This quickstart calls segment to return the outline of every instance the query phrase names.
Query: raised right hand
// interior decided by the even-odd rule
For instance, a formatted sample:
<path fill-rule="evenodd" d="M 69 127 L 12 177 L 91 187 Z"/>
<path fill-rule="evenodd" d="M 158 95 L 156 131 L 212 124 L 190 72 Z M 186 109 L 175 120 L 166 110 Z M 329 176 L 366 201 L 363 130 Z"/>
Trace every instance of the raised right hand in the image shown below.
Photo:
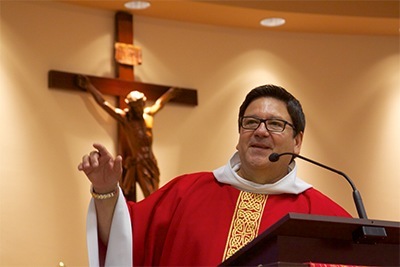
<path fill-rule="evenodd" d="M 82 161 L 78 166 L 78 171 L 83 171 L 91 182 L 96 193 L 108 193 L 113 191 L 117 186 L 122 174 L 122 157 L 118 156 L 114 159 L 107 149 L 102 145 L 98 143 L 93 144 L 93 146 L 96 149 L 88 154 L 83 156 Z"/>

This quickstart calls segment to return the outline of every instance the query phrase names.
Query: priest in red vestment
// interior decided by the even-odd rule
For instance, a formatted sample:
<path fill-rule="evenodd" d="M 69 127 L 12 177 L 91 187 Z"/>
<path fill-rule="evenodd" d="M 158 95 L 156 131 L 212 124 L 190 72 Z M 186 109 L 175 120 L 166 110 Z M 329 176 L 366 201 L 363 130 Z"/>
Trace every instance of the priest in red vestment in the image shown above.
<path fill-rule="evenodd" d="M 238 116 L 239 140 L 235 152 L 226 165 L 211 172 L 202 172 L 183 175 L 174 179 L 139 203 L 126 202 L 118 185 L 122 170 L 122 158 L 118 156 L 114 158 L 102 144 L 94 144 L 95 150 L 83 157 L 78 169 L 85 172 L 92 184 L 92 200 L 89 207 L 87 226 L 88 245 L 90 266 L 216 266 L 229 257 L 289 212 L 323 215 L 351 217 L 349 213 L 329 198 L 298 177 L 296 162 L 290 157 L 282 157 L 278 162 L 270 162 L 268 158 L 270 154 L 288 152 L 299 154 L 301 148 L 305 126 L 305 118 L 300 102 L 282 87 L 271 85 L 264 85 L 251 90 L 240 107 Z"/>

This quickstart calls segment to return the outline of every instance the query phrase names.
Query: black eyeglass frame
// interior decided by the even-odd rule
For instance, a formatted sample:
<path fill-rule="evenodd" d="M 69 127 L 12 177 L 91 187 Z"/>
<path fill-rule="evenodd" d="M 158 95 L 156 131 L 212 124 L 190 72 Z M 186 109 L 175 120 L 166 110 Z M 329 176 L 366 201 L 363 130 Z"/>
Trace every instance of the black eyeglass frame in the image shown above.
<path fill-rule="evenodd" d="M 264 123 L 265 128 L 270 132 L 282 132 L 286 129 L 286 125 L 288 125 L 294 129 L 295 131 L 295 129 L 294 125 L 290 123 L 285 120 L 276 118 L 270 119 L 262 119 L 257 117 L 251 116 L 242 116 L 239 121 L 240 121 L 240 125 L 243 129 L 250 130 L 256 130 L 260 127 L 261 123 Z M 281 131 L 273 130 L 269 130 L 267 122 L 269 121 L 278 121 L 284 123 L 283 127 Z M 249 128 L 243 127 L 243 120 L 246 118 L 250 118 L 258 121 L 258 124 L 256 128 Z"/>

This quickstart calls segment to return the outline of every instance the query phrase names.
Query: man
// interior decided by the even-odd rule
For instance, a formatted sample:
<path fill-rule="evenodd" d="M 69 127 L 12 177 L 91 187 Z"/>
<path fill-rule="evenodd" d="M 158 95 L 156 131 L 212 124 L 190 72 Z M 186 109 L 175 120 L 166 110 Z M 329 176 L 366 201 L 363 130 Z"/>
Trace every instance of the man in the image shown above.
<path fill-rule="evenodd" d="M 305 118 L 300 103 L 282 87 L 271 85 L 256 87 L 248 94 L 239 111 L 239 139 L 236 152 L 226 165 L 212 172 L 204 172 L 184 175 L 176 178 L 141 202 L 137 203 L 127 202 L 119 195 L 118 183 L 121 173 L 121 156 L 114 158 L 101 144 L 95 144 L 96 151 L 84 156 L 78 169 L 84 171 L 92 183 L 93 196 L 88 217 L 89 256 L 91 265 L 97 265 L 105 259 L 106 265 L 131 266 L 157 265 L 172 266 L 216 266 L 234 253 L 289 212 L 350 217 L 349 213 L 310 185 L 296 177 L 297 166 L 291 157 L 283 157 L 277 162 L 270 162 L 268 158 L 272 153 L 281 153 L 285 152 L 300 153 L 305 126 Z M 100 241 L 98 246 L 98 232 Z"/>

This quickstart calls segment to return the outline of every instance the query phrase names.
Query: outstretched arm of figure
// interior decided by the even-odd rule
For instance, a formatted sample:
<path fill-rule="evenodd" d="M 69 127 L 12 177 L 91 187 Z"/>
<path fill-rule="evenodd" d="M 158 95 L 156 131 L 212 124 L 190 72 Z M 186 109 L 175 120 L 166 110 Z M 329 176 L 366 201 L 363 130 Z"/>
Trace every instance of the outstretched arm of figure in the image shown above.
<path fill-rule="evenodd" d="M 167 102 L 176 97 L 180 94 L 181 90 L 182 89 L 176 88 L 170 88 L 169 90 L 165 92 L 162 96 L 158 98 L 154 104 L 150 107 L 146 107 L 145 112 L 145 113 L 150 115 L 154 115 L 164 107 Z"/>
<path fill-rule="evenodd" d="M 77 75 L 76 78 L 76 84 L 82 89 L 87 91 L 92 94 L 92 95 L 97 103 L 109 114 L 115 119 L 120 122 L 123 122 L 123 117 L 122 117 L 125 113 L 124 111 L 111 105 L 111 104 L 106 101 L 100 91 L 91 83 L 89 78 L 87 76 L 81 75 Z"/>
<path fill-rule="evenodd" d="M 92 145 L 96 149 L 88 154 L 83 156 L 82 161 L 78 166 L 78 170 L 83 171 L 86 175 L 92 184 L 94 192 L 100 194 L 115 192 L 115 196 L 107 199 L 95 199 L 95 204 L 97 216 L 99 237 L 103 243 L 107 246 L 109 238 L 110 232 L 114 209 L 118 198 L 118 190 L 116 190 L 119 181 L 122 174 L 122 157 L 118 155 L 115 159 L 103 145 L 96 143 Z"/>

